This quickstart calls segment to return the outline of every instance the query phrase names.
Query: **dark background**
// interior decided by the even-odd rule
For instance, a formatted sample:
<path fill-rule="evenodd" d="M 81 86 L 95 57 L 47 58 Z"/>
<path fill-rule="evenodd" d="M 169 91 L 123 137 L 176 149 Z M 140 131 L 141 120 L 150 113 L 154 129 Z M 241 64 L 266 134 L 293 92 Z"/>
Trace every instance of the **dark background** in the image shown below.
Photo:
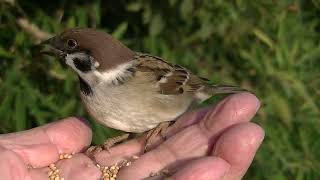
<path fill-rule="evenodd" d="M 266 130 L 266 138 L 253 163 L 245 179 L 272 179 L 276 180 L 297 179 L 320 179 L 320 43 L 320 0 L 299 1 L 295 0 L 252 1 L 238 0 L 231 1 L 219 0 L 173 0 L 157 1 L 139 0 L 135 1 L 117 0 L 68 1 L 64 0 L 50 1 L 22 0 L 0 0 L 0 133 L 7 133 L 32 128 L 65 117 L 75 115 L 88 117 L 80 103 L 76 74 L 52 58 L 32 55 L 32 46 L 50 34 L 55 34 L 69 27 L 96 27 L 110 33 L 131 48 L 137 51 L 147 52 L 164 58 L 172 62 L 188 67 L 200 76 L 207 77 L 215 83 L 233 84 L 252 90 L 261 100 L 262 106 L 254 120 Z M 111 136 L 118 132 L 104 128 L 91 121 L 94 129 L 94 143 L 102 142 L 106 136 Z M 206 103 L 211 104 L 222 98 L 217 97 Z"/>

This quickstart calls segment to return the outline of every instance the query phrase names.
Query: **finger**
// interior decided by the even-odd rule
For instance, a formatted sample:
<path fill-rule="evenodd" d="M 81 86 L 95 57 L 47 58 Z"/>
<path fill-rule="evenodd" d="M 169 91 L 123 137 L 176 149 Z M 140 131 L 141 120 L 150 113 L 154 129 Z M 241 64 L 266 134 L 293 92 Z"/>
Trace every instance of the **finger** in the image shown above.
<path fill-rule="evenodd" d="M 209 113 L 213 111 L 217 108 L 218 108 L 225 103 L 224 102 L 228 100 L 228 98 L 226 98 L 215 106 L 213 107 L 208 107 L 197 110 L 196 111 L 188 112 L 183 115 L 177 119 L 177 120 L 172 126 L 168 127 L 168 128 L 164 134 L 165 138 L 164 138 L 162 133 L 160 136 L 160 134 L 154 138 L 152 144 L 150 144 L 148 149 L 154 149 L 166 139 L 167 139 L 183 129 L 192 125 L 199 122 L 201 120 Z M 145 141 L 145 137 L 140 138 Z"/>
<path fill-rule="evenodd" d="M 70 159 L 60 161 L 55 165 L 61 170 L 60 173 L 61 177 L 64 177 L 65 179 L 72 180 L 86 179 L 90 180 L 99 179 L 101 175 L 100 171 L 90 158 L 89 158 L 83 154 L 77 154 Z"/>
<path fill-rule="evenodd" d="M 80 154 L 75 154 L 71 159 L 67 159 L 61 160 L 56 163 L 55 162 L 55 166 L 58 171 L 57 175 L 60 177 L 50 177 L 53 179 L 55 178 L 60 180 L 62 178 L 70 180 L 77 180 L 81 179 L 92 180 L 100 179 L 101 175 L 100 171 L 97 167 L 93 162 L 91 162 L 93 161 L 83 154 L 79 153 Z M 30 176 L 32 180 L 38 180 L 49 179 L 49 175 L 50 169 L 46 167 L 47 168 L 42 168 L 34 169 L 30 170 Z"/>
<path fill-rule="evenodd" d="M 260 107 L 260 103 L 259 101 L 253 94 L 249 93 L 237 93 L 239 94 L 234 94 L 227 97 L 220 102 L 212 108 L 213 107 L 207 107 L 200 110 L 191 112 L 181 116 L 173 126 L 168 130 L 168 134 L 169 136 L 174 134 L 180 130 L 184 128 L 199 122 L 200 120 L 204 119 L 205 116 L 214 116 L 218 114 L 223 118 L 216 119 L 217 123 L 214 123 L 217 127 L 220 120 L 225 125 L 223 126 L 227 126 L 233 123 L 234 123 L 234 119 L 232 117 L 227 119 L 231 120 L 228 123 L 224 120 L 228 117 L 224 117 L 224 115 L 220 113 L 222 109 L 228 109 L 234 113 L 234 117 L 236 114 L 247 113 L 252 115 L 252 116 L 256 113 L 247 112 L 249 111 L 247 110 L 256 112 L 259 108 Z M 209 127 L 213 126 L 213 121 L 209 121 L 206 125 Z M 252 108 L 252 106 L 256 106 L 256 109 Z M 243 115 L 243 119 L 247 119 Z M 238 120 L 242 120 L 240 119 L 235 119 Z M 230 114 L 229 112 L 228 115 Z"/>
<path fill-rule="evenodd" d="M 39 170 L 33 169 L 27 169 L 27 167 L 20 156 L 16 153 L 12 151 L 0 146 L 0 173 L 1 177 L 0 179 L 13 180 L 11 179 L 24 180 L 40 180 L 47 179 L 48 177 L 47 173 L 43 171 L 42 173 L 39 173 Z"/>
<path fill-rule="evenodd" d="M 0 146 L 0 174 L 1 178 L 0 179 L 25 179 L 28 177 L 27 168 L 20 157 L 15 153 L 11 151 Z"/>
<path fill-rule="evenodd" d="M 253 95 L 246 93 L 235 95 L 213 112 L 206 115 L 204 119 L 197 124 L 195 124 L 186 128 L 174 135 L 155 149 L 145 154 L 139 159 L 132 163 L 132 165 L 121 170 L 119 174 L 123 179 L 130 178 L 126 174 L 138 173 L 138 178 L 144 178 L 152 172 L 157 172 L 162 169 L 169 166 L 172 167 L 176 166 L 192 158 L 197 158 L 206 155 L 213 144 L 222 131 L 226 129 L 227 127 L 237 123 L 248 121 L 253 117 L 256 112 L 259 105 L 258 101 Z M 218 125 L 215 124 L 216 121 Z"/>
<path fill-rule="evenodd" d="M 2 146 L 17 153 L 22 159 L 25 163 L 34 167 L 42 167 L 47 165 L 57 160 L 60 153 L 67 153 L 78 152 L 82 149 L 90 144 L 91 140 L 91 131 L 87 124 L 82 120 L 75 118 L 68 118 L 63 120 L 49 124 L 44 126 L 21 132 L 4 135 L 0 135 L 0 146 Z"/>
<path fill-rule="evenodd" d="M 180 117 L 177 120 L 173 125 L 169 127 L 166 133 L 166 137 L 169 137 L 175 134 L 181 130 L 194 124 L 195 124 L 204 119 L 205 116 L 209 113 L 214 111 L 221 106 L 227 101 L 230 99 L 228 98 L 233 98 L 233 96 L 230 96 L 224 99 L 216 105 L 214 106 L 207 107 L 200 109 L 194 111 L 188 112 L 184 114 Z"/>
<path fill-rule="evenodd" d="M 221 137 L 219 137 L 212 153 L 213 156 L 219 157 L 227 161 L 231 166 L 230 170 L 223 179 L 228 180 L 234 180 L 241 179 L 246 172 L 250 165 L 254 157 L 257 150 L 261 144 L 263 140 L 264 136 L 264 132 L 262 128 L 255 124 L 251 123 L 243 123 L 234 126 L 223 133 Z"/>
<path fill-rule="evenodd" d="M 174 174 L 170 179 L 181 180 L 221 180 L 224 176 L 229 170 L 230 166 L 227 162 L 220 158 L 214 157 L 203 157 L 196 160 L 194 160 L 189 163 L 184 167 Z"/>
<path fill-rule="evenodd" d="M 216 120 L 223 125 L 222 129 L 223 128 L 238 122 L 249 120 L 255 113 L 259 107 L 259 101 L 254 95 L 247 93 L 241 93 L 232 95 L 226 98 L 213 108 L 211 107 L 204 108 L 197 111 L 189 112 L 182 116 L 173 126 L 168 128 L 167 138 L 171 137 L 178 132 L 205 119 L 207 120 L 206 124 L 213 126 Z M 135 154 L 139 154 L 143 149 L 143 141 L 139 140 L 133 140 L 126 143 L 116 146 L 112 148 L 108 151 L 103 151 L 95 156 L 97 162 L 106 165 L 110 165 L 117 162 L 122 160 Z M 231 113 L 235 116 L 231 116 L 231 120 L 227 120 L 228 123 L 223 124 L 224 119 L 221 115 L 217 120 L 214 116 L 221 114 L 223 108 L 227 110 L 222 112 L 225 114 Z M 161 142 L 159 137 L 157 144 Z M 220 129 L 215 128 L 217 132 Z M 240 109 L 234 109 L 238 107 Z M 241 106 L 238 104 L 241 103 Z M 236 105 L 233 104 L 236 103 Z"/>
<path fill-rule="evenodd" d="M 207 136 L 218 135 L 229 127 L 236 124 L 250 121 L 254 116 L 260 107 L 260 103 L 256 96 L 252 94 L 248 93 L 241 93 L 233 95 L 222 104 L 206 115 L 205 120 L 199 123 L 200 128 L 204 134 L 207 134 Z M 218 136 L 215 136 L 210 140 L 214 142 Z"/>
<path fill-rule="evenodd" d="M 134 139 L 122 144 L 118 145 L 107 150 L 102 151 L 94 155 L 95 161 L 101 165 L 105 166 L 109 166 L 118 162 L 125 160 L 132 159 L 130 158 L 134 155 L 139 155 L 142 149 L 143 149 L 143 144 L 145 144 L 141 142 L 136 139 Z"/>

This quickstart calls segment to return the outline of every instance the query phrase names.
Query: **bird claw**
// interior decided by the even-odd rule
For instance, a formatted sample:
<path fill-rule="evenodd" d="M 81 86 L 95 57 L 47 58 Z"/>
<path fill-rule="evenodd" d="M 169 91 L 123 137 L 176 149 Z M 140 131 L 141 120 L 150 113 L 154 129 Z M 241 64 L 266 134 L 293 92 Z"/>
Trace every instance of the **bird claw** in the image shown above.
<path fill-rule="evenodd" d="M 91 146 L 86 150 L 85 155 L 86 155 L 90 158 L 93 159 L 95 155 L 96 154 L 102 151 L 103 149 L 103 147 L 99 145 L 97 146 Z"/>
<path fill-rule="evenodd" d="M 167 169 L 163 169 L 155 173 L 150 173 L 149 177 L 148 177 L 143 180 L 159 180 L 166 179 L 172 175 L 172 173 Z"/>
<path fill-rule="evenodd" d="M 164 122 L 162 123 L 161 123 L 155 128 L 147 132 L 146 136 L 146 140 L 144 150 L 144 152 L 148 152 L 149 151 L 156 140 L 157 136 L 160 135 L 160 137 L 164 140 L 168 139 L 167 138 L 166 136 L 167 128 L 170 126 L 171 122 Z"/>
<path fill-rule="evenodd" d="M 128 139 L 129 138 L 129 134 L 127 133 L 122 135 L 114 137 L 113 137 L 106 139 L 106 141 L 102 144 L 104 145 L 91 146 L 86 150 L 85 154 L 92 159 L 95 155 L 96 154 L 104 150 L 108 151 L 109 153 L 110 148 L 114 146 L 116 144 L 124 141 Z"/>
<path fill-rule="evenodd" d="M 124 141 L 128 139 L 130 134 L 129 133 L 125 133 L 127 134 L 123 134 L 115 137 L 108 138 L 103 144 L 103 148 L 104 150 L 108 150 L 108 152 L 110 148 L 114 146 L 114 145 Z"/>

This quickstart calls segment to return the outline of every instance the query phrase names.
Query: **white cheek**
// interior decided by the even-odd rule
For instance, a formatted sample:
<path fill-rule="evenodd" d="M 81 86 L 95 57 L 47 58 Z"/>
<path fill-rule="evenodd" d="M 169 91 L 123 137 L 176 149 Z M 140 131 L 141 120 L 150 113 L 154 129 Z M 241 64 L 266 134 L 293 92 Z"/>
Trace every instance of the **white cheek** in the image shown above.
<path fill-rule="evenodd" d="M 65 61 L 67 65 L 68 65 L 74 69 L 75 71 L 76 69 L 74 65 L 73 60 L 74 57 L 71 55 L 67 54 L 67 56 L 65 58 L 66 61 Z"/>
<path fill-rule="evenodd" d="M 98 71 L 97 76 L 98 76 L 105 82 L 109 84 L 110 83 L 117 83 L 117 78 L 125 79 L 130 77 L 131 75 L 131 73 L 128 73 L 127 70 L 130 67 L 132 67 L 133 63 L 129 62 L 127 63 L 121 64 L 116 67 L 117 68 L 110 69 L 104 72 L 100 73 Z"/>

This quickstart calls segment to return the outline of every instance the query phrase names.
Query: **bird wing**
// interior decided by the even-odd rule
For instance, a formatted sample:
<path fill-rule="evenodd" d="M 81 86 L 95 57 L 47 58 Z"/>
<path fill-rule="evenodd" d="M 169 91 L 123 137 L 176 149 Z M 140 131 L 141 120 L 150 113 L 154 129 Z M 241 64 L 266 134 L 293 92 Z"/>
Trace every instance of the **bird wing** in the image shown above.
<path fill-rule="evenodd" d="M 193 74 L 187 69 L 181 66 L 169 63 L 162 59 L 158 57 L 146 54 L 138 53 L 135 58 L 137 61 L 136 70 L 142 72 L 147 72 L 151 73 L 154 77 L 155 82 L 159 84 L 159 93 L 167 95 L 182 94 L 185 92 L 191 92 L 189 93 L 195 92 L 203 87 L 207 84 L 209 80 L 204 78 L 199 77 Z"/>

